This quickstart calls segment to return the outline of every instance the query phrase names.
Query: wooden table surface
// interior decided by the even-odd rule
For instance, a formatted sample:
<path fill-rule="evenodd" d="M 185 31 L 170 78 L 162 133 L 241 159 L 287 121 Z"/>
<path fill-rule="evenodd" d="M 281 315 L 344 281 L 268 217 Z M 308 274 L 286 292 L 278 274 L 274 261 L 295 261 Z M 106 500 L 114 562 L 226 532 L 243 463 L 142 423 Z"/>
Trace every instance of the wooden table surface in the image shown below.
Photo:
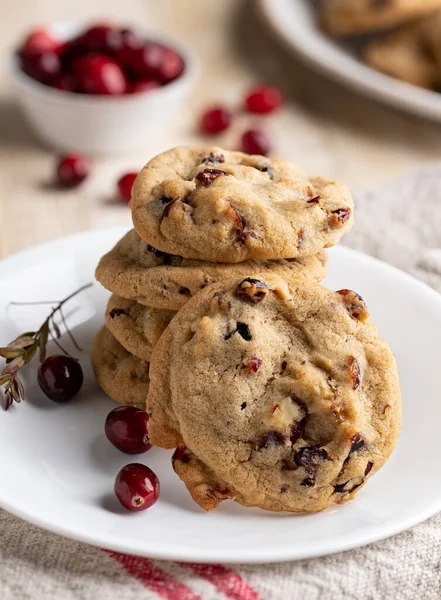
<path fill-rule="evenodd" d="M 280 48 L 265 26 L 258 19 L 253 1 L 231 0 L 212 2 L 205 0 L 80 0 L 62 3 L 57 0 L 15 0 L 2 5 L 0 24 L 0 52 L 4 59 L 28 28 L 51 21 L 87 21 L 104 17 L 177 36 L 195 49 L 201 60 L 200 78 L 176 126 L 165 128 L 159 139 L 151 139 L 145 151 L 133 155 L 95 159 L 93 175 L 79 189 L 68 191 L 56 190 L 50 185 L 55 161 L 54 152 L 41 146 L 31 133 L 18 110 L 8 78 L 6 60 L 0 74 L 0 258 L 37 243 L 86 229 L 131 223 L 128 208 L 114 201 L 115 180 L 126 170 L 138 169 L 154 154 L 173 145 L 206 141 L 196 130 L 195 123 L 201 108 L 214 101 L 237 105 L 251 82 L 269 81 L 282 86 L 288 101 L 279 114 L 264 119 L 264 126 L 274 139 L 274 155 L 295 160 L 312 172 L 341 179 L 354 188 L 365 187 L 422 164 L 437 161 L 440 154 L 441 126 L 392 110 L 356 94 L 312 72 Z M 242 129 L 256 120 L 244 114 L 229 132 L 215 141 L 233 149 Z"/>

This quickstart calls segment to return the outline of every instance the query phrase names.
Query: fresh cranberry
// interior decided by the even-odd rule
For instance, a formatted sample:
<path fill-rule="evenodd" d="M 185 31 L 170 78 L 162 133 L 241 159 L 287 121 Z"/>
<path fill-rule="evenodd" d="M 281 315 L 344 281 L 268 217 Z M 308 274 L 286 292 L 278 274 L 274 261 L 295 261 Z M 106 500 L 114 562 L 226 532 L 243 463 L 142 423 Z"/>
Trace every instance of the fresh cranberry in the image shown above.
<path fill-rule="evenodd" d="M 38 81 L 45 84 L 50 84 L 57 80 L 61 72 L 61 68 L 60 59 L 57 53 L 49 51 L 51 52 L 35 52 L 25 55 L 23 55 L 22 60 L 23 69 L 29 76 Z"/>
<path fill-rule="evenodd" d="M 161 79 L 161 69 L 163 64 L 165 51 L 161 45 L 154 43 L 148 42 L 141 47 L 132 49 L 127 52 L 124 63 L 123 63 L 130 72 L 138 78 L 150 78 Z"/>
<path fill-rule="evenodd" d="M 71 92 L 75 91 L 76 87 L 76 83 L 75 79 L 72 75 L 66 74 L 67 75 L 62 75 L 54 82 L 53 86 L 58 89 L 65 91 Z"/>
<path fill-rule="evenodd" d="M 170 48 L 164 47 L 163 52 L 162 62 L 160 66 L 158 71 L 158 75 L 159 79 L 166 83 L 170 82 L 174 80 L 181 75 L 184 70 L 185 65 L 183 60 L 177 52 Z"/>
<path fill-rule="evenodd" d="M 117 59 L 128 71 L 133 72 L 131 65 L 136 62 L 137 52 L 141 50 L 145 45 L 145 41 L 135 32 L 129 29 L 121 29 L 121 46 L 117 54 Z"/>
<path fill-rule="evenodd" d="M 246 107 L 249 112 L 262 114 L 269 113 L 280 107 L 283 101 L 283 97 L 280 91 L 276 88 L 269 86 L 260 86 L 252 89 L 246 97 L 245 102 Z"/>
<path fill-rule="evenodd" d="M 39 368 L 38 373 L 38 383 L 41 389 L 47 397 L 56 402 L 63 403 L 68 401 L 74 397 L 82 387 L 83 381 L 83 372 L 80 363 L 72 357 L 61 355 L 56 355 L 46 358 Z"/>
<path fill-rule="evenodd" d="M 60 42 L 45 28 L 39 28 L 30 33 L 25 40 L 20 50 L 20 55 L 25 56 L 34 53 L 57 52 L 60 46 Z"/>
<path fill-rule="evenodd" d="M 127 454 L 138 454 L 143 453 L 150 449 L 151 445 L 148 436 L 148 424 L 149 418 L 146 412 L 133 406 L 119 406 L 111 411 L 107 417 L 105 424 L 105 433 L 110 442 L 118 449 Z"/>
<path fill-rule="evenodd" d="M 71 155 L 66 155 L 61 158 L 57 166 L 57 175 L 58 181 L 62 186 L 69 187 L 73 187 L 79 184 L 88 176 L 90 168 L 89 160 L 85 156 L 78 154 L 69 154 Z"/>
<path fill-rule="evenodd" d="M 128 202 L 130 201 L 132 188 L 136 178 L 138 174 L 137 172 L 131 172 L 126 174 L 119 179 L 117 183 L 118 188 L 121 198 Z"/>
<path fill-rule="evenodd" d="M 80 92 L 91 94 L 106 95 L 117 95 L 124 94 L 127 88 L 127 79 L 120 65 L 113 59 L 101 54 L 92 54 L 76 59 L 73 65 L 73 71 L 78 83 L 78 87 Z"/>
<path fill-rule="evenodd" d="M 136 463 L 131 463 L 121 469 L 116 478 L 114 487 L 114 491 L 121 504 L 127 509 L 131 511 L 140 511 L 148 509 L 157 501 L 160 491 L 160 486 L 159 481 L 155 473 L 148 467 L 142 464 Z"/>
<path fill-rule="evenodd" d="M 248 130 L 242 135 L 241 141 L 242 151 L 248 154 L 268 155 L 270 149 L 270 142 L 268 137 L 263 131 L 259 130 Z"/>
<path fill-rule="evenodd" d="M 122 36 L 120 30 L 109 25 L 103 24 L 93 26 L 86 30 L 80 37 L 80 42 L 87 52 L 98 53 L 103 53 L 112 55 L 116 55 L 120 49 L 122 44 Z"/>
<path fill-rule="evenodd" d="M 161 86 L 161 82 L 157 80 L 153 79 L 142 79 L 133 82 L 129 87 L 128 93 L 138 93 L 147 92 L 157 88 Z"/>
<path fill-rule="evenodd" d="M 229 127 L 232 121 L 233 115 L 230 111 L 222 107 L 213 107 L 205 112 L 202 116 L 201 122 L 200 126 L 203 131 L 210 134 L 215 134 L 223 131 Z"/>

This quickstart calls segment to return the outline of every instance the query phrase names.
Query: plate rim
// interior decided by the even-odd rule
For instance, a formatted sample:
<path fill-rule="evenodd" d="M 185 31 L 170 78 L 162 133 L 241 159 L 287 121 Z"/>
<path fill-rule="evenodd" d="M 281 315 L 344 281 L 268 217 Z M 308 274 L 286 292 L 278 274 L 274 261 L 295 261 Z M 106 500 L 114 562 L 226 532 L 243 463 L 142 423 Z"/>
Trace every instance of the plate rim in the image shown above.
<path fill-rule="evenodd" d="M 328 76 L 366 96 L 373 98 L 395 108 L 399 107 L 400 109 L 427 119 L 441 121 L 441 95 L 436 93 L 396 79 L 373 69 L 355 58 L 349 53 L 340 48 L 318 30 L 314 37 L 322 41 L 326 39 L 332 51 L 332 57 L 338 56 L 339 60 L 333 62 L 328 54 L 311 51 L 307 48 L 292 34 L 288 21 L 281 18 L 282 11 L 294 11 L 299 2 L 306 0 L 257 0 L 257 5 L 260 15 L 284 46 L 299 55 L 303 61 L 317 71 Z"/>
<path fill-rule="evenodd" d="M 286 547 L 273 548 L 268 552 L 262 552 L 261 547 L 247 550 L 247 556 L 243 555 L 243 549 L 234 555 L 234 549 L 221 550 L 212 555 L 195 547 L 189 547 L 184 551 L 158 547 L 151 550 L 135 547 L 139 542 L 134 541 L 134 545 L 116 540 L 103 542 L 96 538 L 92 533 L 76 531 L 72 526 L 66 526 L 51 522 L 48 517 L 42 517 L 35 513 L 18 508 L 2 498 L 0 493 L 0 507 L 15 516 L 43 529 L 70 539 L 97 547 L 160 560 L 214 563 L 222 562 L 233 564 L 268 564 L 285 561 L 300 560 L 330 555 L 362 547 L 386 539 L 404 531 L 426 520 L 441 511 L 441 496 L 416 515 L 410 515 L 398 524 L 389 528 L 385 527 L 370 534 L 368 532 L 357 538 L 355 542 L 351 537 L 342 540 L 338 538 L 332 543 L 328 542 L 326 547 L 321 550 L 312 547 L 301 552 L 296 547 L 291 554 Z M 104 236 L 116 241 L 120 235 L 126 231 L 127 227 L 118 226 L 107 228 L 91 229 L 68 236 L 64 236 L 23 250 L 0 260 L 0 276 L 7 276 L 31 256 L 50 253 L 55 248 L 66 243 L 72 244 L 86 237 Z M 403 280 L 417 287 L 421 293 L 431 296 L 441 306 L 441 295 L 422 281 L 390 264 L 351 248 L 342 245 L 331 249 L 331 253 L 340 253 L 347 256 L 355 256 L 360 260 L 372 263 L 384 270 L 392 272 Z"/>

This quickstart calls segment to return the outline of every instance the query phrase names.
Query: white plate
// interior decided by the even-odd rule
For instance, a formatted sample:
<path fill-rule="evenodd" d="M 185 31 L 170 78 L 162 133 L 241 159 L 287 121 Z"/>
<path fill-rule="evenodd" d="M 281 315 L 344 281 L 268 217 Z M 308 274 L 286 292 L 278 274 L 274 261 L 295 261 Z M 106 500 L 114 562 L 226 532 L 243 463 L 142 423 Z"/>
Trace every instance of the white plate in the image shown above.
<path fill-rule="evenodd" d="M 169 452 L 157 449 L 135 458 L 151 466 L 160 478 L 162 490 L 158 503 L 147 512 L 134 514 L 121 509 L 113 495 L 113 482 L 118 469 L 134 459 L 118 452 L 105 438 L 103 428 L 105 416 L 116 405 L 100 391 L 93 379 L 86 351 L 81 358 L 86 377 L 85 385 L 77 400 L 64 406 L 53 403 L 43 396 L 35 382 L 35 367 L 30 366 L 25 379 L 28 400 L 0 414 L 0 506 L 24 519 L 60 534 L 109 549 L 157 558 L 209 562 L 270 562 L 316 556 L 348 549 L 381 539 L 403 530 L 429 517 L 441 509 L 440 445 L 441 429 L 441 404 L 439 396 L 439 341 L 441 330 L 441 297 L 422 283 L 383 263 L 340 246 L 330 251 L 330 268 L 327 284 L 334 289 L 353 288 L 364 296 L 374 321 L 397 355 L 404 400 L 404 424 L 397 448 L 389 462 L 358 495 L 355 501 L 316 515 L 290 516 L 243 508 L 231 502 L 224 502 L 219 509 L 208 515 L 194 504 L 183 485 L 172 471 Z M 47 313 L 48 306 L 27 307 L 7 306 L 10 301 L 49 300 L 62 298 L 85 282 L 93 280 L 94 267 L 100 257 L 124 233 L 120 228 L 90 232 L 67 238 L 23 252 L 0 263 L 0 342 L 4 344 L 17 334 L 39 325 Z M 80 343 L 88 350 L 93 336 L 101 324 L 107 293 L 97 284 L 68 304 L 69 320 Z"/>
<path fill-rule="evenodd" d="M 265 19 L 290 50 L 294 51 L 313 67 L 321 71 L 367 95 L 424 117 L 441 121 L 441 94 L 426 90 L 395 79 L 379 72 L 364 64 L 343 45 L 326 36 L 318 27 L 312 0 L 258 0 L 259 7 Z"/>

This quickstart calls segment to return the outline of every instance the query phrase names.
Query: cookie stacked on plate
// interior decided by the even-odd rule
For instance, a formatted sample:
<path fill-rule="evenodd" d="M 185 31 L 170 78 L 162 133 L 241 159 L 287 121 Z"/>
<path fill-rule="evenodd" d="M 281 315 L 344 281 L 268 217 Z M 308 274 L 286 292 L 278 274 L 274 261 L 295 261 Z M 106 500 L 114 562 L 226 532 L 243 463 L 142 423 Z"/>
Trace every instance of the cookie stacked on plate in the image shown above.
<path fill-rule="evenodd" d="M 400 425 L 400 396 L 395 361 L 386 343 L 379 339 L 361 297 L 346 289 L 335 293 L 319 285 L 326 273 L 327 259 L 324 249 L 336 244 L 353 223 L 353 201 L 345 185 L 320 177 L 312 177 L 293 163 L 213 148 L 185 147 L 168 151 L 150 161 L 136 179 L 131 202 L 134 227 L 100 262 L 95 276 L 113 294 L 106 309 L 105 326 L 96 337 L 91 358 L 99 384 L 113 399 L 148 409 L 151 441 L 162 448 L 176 448 L 172 464 L 197 503 L 208 511 L 229 497 L 244 505 L 296 512 L 313 512 L 350 498 L 387 459 L 394 446 Z"/>

